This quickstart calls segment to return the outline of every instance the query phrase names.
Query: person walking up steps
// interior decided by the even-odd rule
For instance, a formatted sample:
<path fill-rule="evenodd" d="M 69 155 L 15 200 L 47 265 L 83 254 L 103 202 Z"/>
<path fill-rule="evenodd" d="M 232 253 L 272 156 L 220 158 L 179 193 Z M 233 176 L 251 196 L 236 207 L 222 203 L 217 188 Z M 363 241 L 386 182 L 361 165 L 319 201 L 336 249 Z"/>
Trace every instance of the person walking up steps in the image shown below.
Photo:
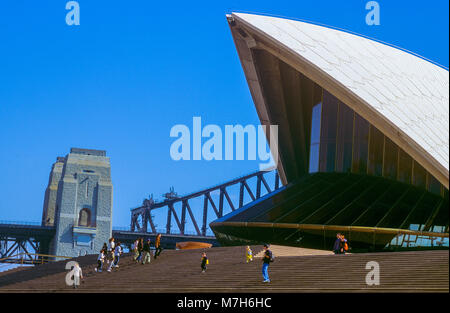
<path fill-rule="evenodd" d="M 206 252 L 203 252 L 202 255 L 201 261 L 201 265 L 202 273 L 205 273 L 207 268 L 207 266 L 209 263 L 209 261 L 207 257 Z"/>
<path fill-rule="evenodd" d="M 114 238 L 110 238 L 109 241 L 107 256 L 107 263 L 109 264 L 114 262 L 114 256 L 115 244 L 115 240 Z"/>
<path fill-rule="evenodd" d="M 105 259 L 106 258 L 108 249 L 108 247 L 107 243 L 104 243 L 102 249 L 100 250 L 103 250 L 105 255 Z"/>
<path fill-rule="evenodd" d="M 143 247 L 144 243 L 143 242 L 143 238 L 139 238 L 138 240 L 137 249 L 138 255 L 136 261 L 137 259 L 137 263 L 141 262 L 142 261 Z"/>
<path fill-rule="evenodd" d="M 134 254 L 133 259 L 135 262 L 139 262 L 138 261 L 139 254 L 138 247 L 139 240 L 138 239 L 134 242 L 133 246 L 133 250 Z"/>
<path fill-rule="evenodd" d="M 247 246 L 246 249 L 246 263 L 252 262 L 253 261 L 253 257 L 252 250 L 251 251 L 250 246 Z"/>
<path fill-rule="evenodd" d="M 119 264 L 120 257 L 122 254 L 122 249 L 121 244 L 119 241 L 116 245 L 114 253 L 115 256 L 114 267 L 119 267 L 118 262 Z"/>
<path fill-rule="evenodd" d="M 270 277 L 269 279 L 268 269 L 271 262 L 273 262 L 273 257 L 272 253 L 269 249 L 269 244 L 265 244 L 264 247 L 264 253 L 262 270 L 263 280 L 264 278 L 263 283 L 270 283 Z"/>
<path fill-rule="evenodd" d="M 142 263 L 143 265 L 147 263 L 151 263 L 151 258 L 152 258 L 151 254 L 150 247 L 151 242 L 149 238 L 144 244 L 143 247 L 143 258 Z"/>
<path fill-rule="evenodd" d="M 84 279 L 83 278 L 82 270 L 78 263 L 76 263 L 73 269 L 74 284 L 73 285 L 74 289 L 78 288 L 78 287 L 80 284 L 80 279 Z"/>
<path fill-rule="evenodd" d="M 335 255 L 340 254 L 341 248 L 341 235 L 339 232 L 336 236 L 336 239 L 333 246 L 333 251 Z"/>
<path fill-rule="evenodd" d="M 114 259 L 111 263 L 108 269 L 108 272 L 111 272 L 112 268 L 114 267 L 118 268 L 120 266 L 118 265 L 120 258 L 121 253 L 122 255 L 122 249 L 120 243 L 121 242 L 117 242 L 117 243 L 115 246 L 114 253 L 113 251 Z"/>
<path fill-rule="evenodd" d="M 155 243 L 155 250 L 154 259 L 156 259 L 160 254 L 162 250 L 161 247 L 161 234 L 159 234 L 156 236 Z"/>
<path fill-rule="evenodd" d="M 97 268 L 95 268 L 95 271 L 98 272 L 102 272 L 102 269 L 105 257 L 105 252 L 106 252 L 103 248 L 100 252 L 100 253 L 97 260 Z"/>
<path fill-rule="evenodd" d="M 344 235 L 345 234 L 341 234 L 341 253 L 345 255 L 348 251 L 349 249 L 348 242 Z"/>

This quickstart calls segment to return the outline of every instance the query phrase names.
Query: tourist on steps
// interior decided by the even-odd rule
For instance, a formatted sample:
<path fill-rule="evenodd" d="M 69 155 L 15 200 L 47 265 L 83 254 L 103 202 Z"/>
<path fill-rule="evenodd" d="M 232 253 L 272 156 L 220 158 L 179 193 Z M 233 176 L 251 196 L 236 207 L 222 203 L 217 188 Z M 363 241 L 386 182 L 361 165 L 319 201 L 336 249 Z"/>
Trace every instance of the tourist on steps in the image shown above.
<path fill-rule="evenodd" d="M 161 234 L 157 234 L 155 241 L 155 250 L 154 259 L 156 259 L 160 254 L 162 250 L 161 247 Z"/>
<path fill-rule="evenodd" d="M 104 264 L 105 254 L 106 250 L 102 249 L 100 252 L 100 253 L 97 260 L 97 268 L 95 268 L 95 271 L 98 272 L 102 272 L 103 262 Z"/>
<path fill-rule="evenodd" d="M 104 243 L 102 249 L 100 250 L 103 250 L 105 254 L 105 258 L 106 258 L 108 249 L 108 247 L 107 243 Z"/>
<path fill-rule="evenodd" d="M 253 261 L 253 257 L 252 250 L 251 251 L 250 246 L 247 246 L 246 249 L 246 263 L 252 262 Z"/>
<path fill-rule="evenodd" d="M 119 267 L 118 263 L 120 259 L 120 255 L 122 254 L 122 249 L 120 243 L 121 242 L 117 242 L 117 244 L 116 244 L 113 252 L 114 258 L 112 262 L 111 261 L 110 265 L 108 269 L 108 272 L 111 272 L 112 268 L 115 267 Z"/>
<path fill-rule="evenodd" d="M 133 249 L 134 255 L 133 257 L 134 261 L 138 262 L 139 253 L 138 249 L 138 245 L 139 241 L 137 238 L 133 245 Z"/>
<path fill-rule="evenodd" d="M 333 251 L 335 255 L 336 253 L 336 255 L 341 253 L 341 235 L 339 232 L 336 236 L 336 239 L 333 246 Z"/>
<path fill-rule="evenodd" d="M 78 288 L 78 287 L 80 284 L 80 279 L 83 279 L 82 270 L 78 263 L 76 263 L 73 269 L 74 284 L 73 285 L 74 289 Z"/>
<path fill-rule="evenodd" d="M 151 258 L 152 258 L 151 254 L 150 247 L 151 242 L 149 238 L 144 244 L 143 247 L 143 258 L 142 263 L 143 265 L 147 263 L 148 260 L 148 263 L 151 263 Z"/>
<path fill-rule="evenodd" d="M 264 278 L 263 283 L 270 283 L 270 277 L 269 279 L 268 269 L 271 262 L 273 262 L 273 257 L 272 253 L 269 249 L 269 244 L 265 244 L 264 247 L 264 253 L 262 270 L 263 280 Z"/>
<path fill-rule="evenodd" d="M 118 262 L 119 264 L 120 256 L 121 256 L 123 251 L 122 250 L 121 244 L 119 241 L 116 245 L 114 253 L 115 256 L 114 267 L 119 267 Z"/>
<path fill-rule="evenodd" d="M 140 262 L 142 261 L 143 247 L 144 245 L 143 238 L 139 238 L 138 241 L 137 247 L 138 255 L 136 260 L 138 261 L 136 262 Z"/>
<path fill-rule="evenodd" d="M 348 242 L 344 235 L 342 233 L 341 235 L 341 244 L 340 246 L 341 250 L 340 250 L 342 254 L 346 254 L 344 253 L 348 252 Z"/>
<path fill-rule="evenodd" d="M 114 256 L 115 244 L 115 240 L 114 238 L 110 238 L 109 240 L 108 247 L 107 262 L 109 265 L 111 261 L 111 265 L 114 261 Z"/>
<path fill-rule="evenodd" d="M 207 266 L 209 263 L 209 261 L 207 257 L 206 252 L 203 252 L 202 255 L 201 261 L 201 265 L 202 273 L 205 273 L 207 268 Z"/>

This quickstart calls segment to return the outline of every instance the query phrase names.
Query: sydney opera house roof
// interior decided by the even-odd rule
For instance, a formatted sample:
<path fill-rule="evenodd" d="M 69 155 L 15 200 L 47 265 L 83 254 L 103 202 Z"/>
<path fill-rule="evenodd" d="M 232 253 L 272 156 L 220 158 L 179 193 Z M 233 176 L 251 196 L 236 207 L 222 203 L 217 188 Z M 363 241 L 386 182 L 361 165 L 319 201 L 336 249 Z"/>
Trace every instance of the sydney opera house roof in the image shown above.
<path fill-rule="evenodd" d="M 430 248 L 449 248 L 449 213 L 448 209 L 449 161 L 449 71 L 442 67 L 404 50 L 351 33 L 309 23 L 266 16 L 236 13 L 226 16 L 261 125 L 278 125 L 278 150 L 271 149 L 278 162 L 278 172 L 284 187 L 211 223 L 211 228 L 222 245 L 265 241 L 278 244 L 323 249 L 329 249 L 339 231 L 349 237 L 355 251 Z M 267 139 L 271 139 L 271 134 L 266 133 Z"/>
<path fill-rule="evenodd" d="M 233 13 L 227 17 L 235 25 L 246 42 L 246 47 L 239 43 L 234 35 L 236 44 L 261 122 L 270 122 L 267 113 L 267 107 L 261 94 L 257 76 L 250 64 L 247 49 L 258 45 L 267 50 L 326 89 L 375 126 L 418 162 L 448 189 L 449 169 L 449 71 L 413 54 L 385 44 L 346 32 L 303 22 L 266 16 L 238 13 Z M 280 173 L 283 178 L 283 168 Z"/>

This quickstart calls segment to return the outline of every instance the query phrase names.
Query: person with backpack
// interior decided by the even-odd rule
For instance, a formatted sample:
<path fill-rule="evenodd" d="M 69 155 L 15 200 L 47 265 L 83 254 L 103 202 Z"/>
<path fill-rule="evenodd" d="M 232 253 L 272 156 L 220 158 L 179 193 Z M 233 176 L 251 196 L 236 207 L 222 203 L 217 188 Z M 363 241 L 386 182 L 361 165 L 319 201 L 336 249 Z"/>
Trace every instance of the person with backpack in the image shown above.
<path fill-rule="evenodd" d="M 348 242 L 344 235 L 342 233 L 341 236 L 341 253 L 344 254 L 349 250 Z"/>
<path fill-rule="evenodd" d="M 269 249 L 269 244 L 265 244 L 264 247 L 263 265 L 262 267 L 263 283 L 270 283 L 270 280 L 268 272 L 269 265 L 274 261 L 272 252 Z"/>

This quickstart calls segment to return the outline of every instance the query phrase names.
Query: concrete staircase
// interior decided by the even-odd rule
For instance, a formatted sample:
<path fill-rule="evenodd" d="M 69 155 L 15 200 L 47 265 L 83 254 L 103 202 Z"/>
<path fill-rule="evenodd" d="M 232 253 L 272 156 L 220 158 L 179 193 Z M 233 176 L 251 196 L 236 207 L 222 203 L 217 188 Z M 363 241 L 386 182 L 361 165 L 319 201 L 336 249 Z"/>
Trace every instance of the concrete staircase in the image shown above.
<path fill-rule="evenodd" d="M 106 272 L 98 273 L 94 271 L 97 256 L 80 257 L 76 260 L 80 263 L 85 277 L 84 281 L 76 292 L 231 292 L 247 293 L 254 292 L 449 292 L 449 250 L 436 251 L 398 252 L 343 255 L 322 255 L 328 252 L 303 249 L 272 246 L 276 261 L 270 265 L 269 273 L 272 281 L 269 285 L 262 283 L 261 266 L 261 259 L 255 258 L 253 262 L 245 264 L 245 247 L 220 247 L 206 250 L 210 261 L 207 272 L 201 274 L 200 263 L 202 250 L 164 251 L 159 258 L 146 265 L 136 264 L 129 255 L 122 257 L 118 268 L 111 273 Z M 20 269 L 0 274 L 0 292 L 75 292 L 72 288 L 65 285 L 65 277 L 68 272 L 64 269 L 66 261 L 46 264 L 33 268 Z M 380 286 L 367 286 L 365 279 L 368 272 L 365 265 L 370 261 L 377 261 L 380 266 Z M 255 256 L 262 251 L 262 246 L 251 246 Z"/>

